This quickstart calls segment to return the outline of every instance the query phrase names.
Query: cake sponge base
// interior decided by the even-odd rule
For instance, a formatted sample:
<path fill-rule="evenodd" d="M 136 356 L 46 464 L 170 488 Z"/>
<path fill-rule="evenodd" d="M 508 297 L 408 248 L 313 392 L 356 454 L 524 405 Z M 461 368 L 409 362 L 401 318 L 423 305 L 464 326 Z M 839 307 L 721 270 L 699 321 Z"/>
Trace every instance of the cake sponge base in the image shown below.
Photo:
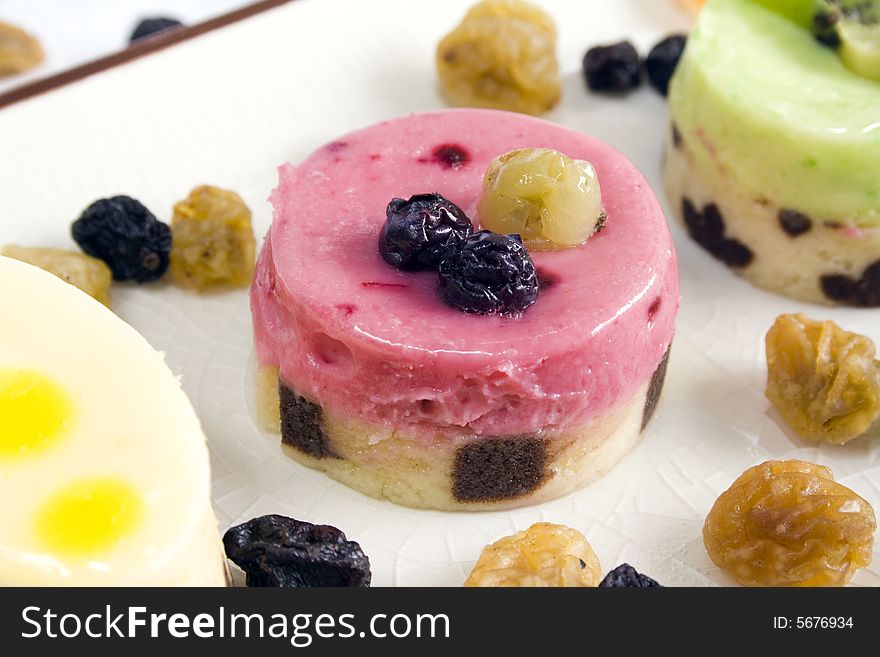
<path fill-rule="evenodd" d="M 284 452 L 298 462 L 318 470 L 364 494 L 410 507 L 454 511 L 504 510 L 547 501 L 582 488 L 604 475 L 626 455 L 639 439 L 654 412 L 666 374 L 665 356 L 651 380 L 642 385 L 629 399 L 579 427 L 561 429 L 547 428 L 528 435 L 495 437 L 473 435 L 464 430 L 432 439 L 404 435 L 394 430 L 357 419 L 337 417 L 313 401 L 301 396 L 279 379 L 277 368 L 268 367 L 257 370 L 258 418 L 263 430 L 281 433 Z"/>

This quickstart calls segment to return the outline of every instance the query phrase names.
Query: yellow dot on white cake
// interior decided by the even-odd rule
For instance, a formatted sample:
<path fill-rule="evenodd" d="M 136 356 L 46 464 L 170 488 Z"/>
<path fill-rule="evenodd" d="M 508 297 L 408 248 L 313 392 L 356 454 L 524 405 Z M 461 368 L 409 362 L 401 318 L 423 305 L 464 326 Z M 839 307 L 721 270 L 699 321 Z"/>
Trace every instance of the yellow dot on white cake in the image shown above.
<path fill-rule="evenodd" d="M 132 535 L 141 523 L 143 516 L 143 506 L 140 496 L 130 485 L 121 479 L 110 477 L 95 477 L 75 481 L 51 496 L 38 510 L 36 518 L 36 533 L 44 547 L 59 553 L 85 557 L 98 554 L 113 547 L 126 537 Z"/>
<path fill-rule="evenodd" d="M 28 456 L 45 448 L 65 434 L 73 420 L 73 406 L 66 392 L 57 384 L 50 379 L 37 372 L 19 369 L 0 369 L 0 459 Z"/>

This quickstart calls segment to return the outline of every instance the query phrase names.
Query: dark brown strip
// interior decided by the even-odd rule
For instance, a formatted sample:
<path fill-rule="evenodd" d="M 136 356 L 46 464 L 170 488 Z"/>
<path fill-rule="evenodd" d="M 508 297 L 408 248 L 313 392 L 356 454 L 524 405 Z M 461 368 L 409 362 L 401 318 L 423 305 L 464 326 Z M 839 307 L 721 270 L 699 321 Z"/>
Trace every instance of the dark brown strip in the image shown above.
<path fill-rule="evenodd" d="M 652 418 L 659 402 L 665 380 L 671 347 L 671 343 L 665 353 L 660 363 L 653 374 L 651 379 L 646 397 L 641 426 L 641 431 L 644 431 Z"/>
<path fill-rule="evenodd" d="M 461 447 L 456 451 L 452 472 L 452 492 L 454 499 L 460 502 L 489 502 L 513 499 L 527 495 L 538 489 L 548 477 L 547 464 L 549 460 L 546 441 L 532 437 L 513 437 L 509 438 L 477 439 Z"/>
<path fill-rule="evenodd" d="M 293 0 L 261 0 L 242 8 L 195 25 L 171 30 L 141 40 L 133 44 L 126 49 L 45 78 L 27 84 L 0 95 L 0 109 L 80 80 L 109 69 L 127 63 L 185 41 L 285 4 Z"/>
<path fill-rule="evenodd" d="M 282 443 L 291 446 L 308 455 L 317 458 L 339 458 L 333 451 L 325 431 L 323 423 L 323 409 L 319 404 L 310 401 L 299 395 L 283 383 L 279 382 L 279 389 Z"/>

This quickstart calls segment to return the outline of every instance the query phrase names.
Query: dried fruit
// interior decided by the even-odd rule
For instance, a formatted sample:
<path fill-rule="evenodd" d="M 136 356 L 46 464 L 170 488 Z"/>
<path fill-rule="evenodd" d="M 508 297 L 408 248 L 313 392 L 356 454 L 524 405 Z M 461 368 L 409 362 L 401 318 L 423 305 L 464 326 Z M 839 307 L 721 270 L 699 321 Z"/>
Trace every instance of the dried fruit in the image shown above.
<path fill-rule="evenodd" d="M 175 28 L 181 27 L 182 23 L 177 19 L 165 17 L 154 17 L 141 20 L 134 30 L 129 39 L 129 43 L 133 43 L 137 40 Z"/>
<path fill-rule="evenodd" d="M 586 538 L 579 532 L 566 526 L 544 522 L 535 524 L 526 530 L 501 539 L 484 548 L 464 587 L 595 587 L 601 575 L 599 561 Z"/>
<path fill-rule="evenodd" d="M 78 288 L 109 308 L 109 288 L 112 276 L 110 269 L 102 261 L 80 253 L 50 248 L 29 248 L 12 245 L 7 245 L 0 251 L 2 255 L 34 265 L 53 274 Z"/>
<path fill-rule="evenodd" d="M 806 439 L 841 444 L 864 434 L 880 416 L 880 364 L 875 358 L 875 346 L 869 338 L 843 330 L 832 321 L 814 321 L 801 314 L 780 315 L 766 335 L 768 374 L 766 396 L 796 433 Z"/>
<path fill-rule="evenodd" d="M 558 151 L 542 148 L 528 148 L 509 152 L 495 159 L 490 163 L 483 181 L 483 189 L 478 206 L 481 225 L 487 229 L 506 234 L 518 233 L 528 248 L 538 250 L 566 248 L 581 244 L 603 225 L 605 214 L 602 208 L 600 187 L 593 165 L 588 161 L 572 159 Z"/>
<path fill-rule="evenodd" d="M 384 260 L 398 269 L 411 270 L 436 269 L 443 258 L 462 244 L 472 231 L 472 223 L 463 210 L 437 193 L 416 195 L 407 200 L 396 198 L 389 203 L 386 210 L 386 221 L 380 233 L 379 250 Z"/>
<path fill-rule="evenodd" d="M 0 21 L 0 77 L 19 74 L 31 69 L 40 64 L 44 58 L 44 53 L 39 41 L 27 32 L 13 25 Z"/>
<path fill-rule="evenodd" d="M 594 91 L 613 92 L 624 92 L 638 87 L 641 81 L 641 64 L 639 56 L 634 46 L 628 41 L 618 43 L 606 46 L 599 46 L 589 49 L 583 59 L 583 70 L 588 87 Z"/>
<path fill-rule="evenodd" d="M 687 37 L 683 35 L 673 35 L 663 39 L 652 48 L 645 60 L 644 64 L 648 79 L 652 86 L 664 96 L 667 95 L 669 82 L 676 69 L 679 60 L 685 48 Z"/>
<path fill-rule="evenodd" d="M 538 115 L 556 106 L 561 94 L 561 83 L 556 56 L 556 32 L 551 18 L 537 7 L 521 0 L 486 0 L 471 8 L 459 25 L 440 42 L 437 51 L 437 66 L 443 93 L 453 105 L 495 108 Z"/>
<path fill-rule="evenodd" d="M 370 563 L 358 543 L 347 540 L 345 534 L 336 528 L 325 525 L 315 525 L 279 515 L 266 515 L 230 528 L 222 538 L 227 556 L 246 573 L 246 585 L 256 587 L 369 587 L 371 579 Z"/>
<path fill-rule="evenodd" d="M 439 264 L 439 292 L 444 301 L 452 307 L 469 313 L 517 316 L 537 300 L 539 284 L 535 267 L 517 235 L 501 235 L 486 231 L 480 231 L 467 239 L 459 250 L 453 252 Z"/>
<path fill-rule="evenodd" d="M 172 238 L 169 227 L 156 219 L 154 215 L 138 201 L 126 196 L 116 196 L 94 201 L 72 225 L 72 236 L 85 253 L 104 261 L 111 269 L 114 279 L 119 281 L 132 280 L 141 283 L 156 280 L 164 274 L 168 266 Z"/>
<path fill-rule="evenodd" d="M 170 273 L 175 284 L 188 288 L 205 289 L 221 286 L 248 286 L 252 280 L 255 262 L 255 241 L 251 221 L 251 213 L 239 195 L 234 192 L 210 186 L 199 186 L 192 190 L 187 198 L 175 204 L 171 228 L 173 236 L 173 243 L 170 255 Z"/>
<path fill-rule="evenodd" d="M 636 571 L 633 567 L 626 563 L 624 563 L 608 573 L 604 579 L 598 585 L 599 588 L 614 587 L 647 588 L 654 587 L 663 587 L 653 579 Z"/>
<path fill-rule="evenodd" d="M 834 481 L 831 469 L 804 461 L 785 461 L 769 461 L 746 470 L 716 501 L 708 515 L 703 530 L 704 543 L 711 560 L 745 586 L 842 586 L 849 582 L 856 570 L 867 566 L 871 561 L 876 519 L 871 505 L 848 488 Z"/>

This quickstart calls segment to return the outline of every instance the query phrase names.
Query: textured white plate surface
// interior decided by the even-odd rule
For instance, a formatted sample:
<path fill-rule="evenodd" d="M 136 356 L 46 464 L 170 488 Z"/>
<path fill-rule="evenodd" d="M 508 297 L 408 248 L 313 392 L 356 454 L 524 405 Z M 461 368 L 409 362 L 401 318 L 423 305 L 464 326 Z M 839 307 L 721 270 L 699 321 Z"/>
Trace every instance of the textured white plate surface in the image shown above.
<path fill-rule="evenodd" d="M 668 585 L 731 584 L 706 556 L 701 539 L 702 520 L 716 498 L 747 467 L 770 458 L 802 458 L 831 466 L 839 479 L 880 509 L 880 441 L 864 437 L 841 448 L 803 444 L 779 425 L 762 393 L 766 374 L 762 336 L 779 312 L 803 311 L 880 339 L 880 313 L 876 310 L 825 309 L 777 297 L 751 287 L 701 251 L 674 225 L 682 278 L 682 308 L 666 386 L 658 416 L 642 443 L 609 475 L 586 490 L 553 502 L 512 512 L 461 514 L 415 511 L 368 498 L 282 456 L 276 436 L 260 434 L 249 411 L 251 342 L 250 319 L 245 291 L 199 296 L 165 286 L 115 286 L 114 309 L 165 353 L 201 417 L 211 448 L 215 506 L 222 529 L 253 516 L 273 512 L 337 526 L 363 545 L 373 564 L 375 585 L 460 585 L 485 544 L 541 520 L 569 524 L 586 534 L 607 571 L 625 560 Z M 0 111 L 0 242 L 71 247 L 68 224 L 95 198 L 120 193 L 138 197 L 161 218 L 170 220 L 171 206 L 197 184 L 209 183 L 238 190 L 253 210 L 257 234 L 263 235 L 272 218 L 266 199 L 276 180 L 275 167 L 286 159 L 295 162 L 338 134 L 404 113 L 442 107 L 432 63 L 436 42 L 458 22 L 471 0 L 297 0 L 289 4 L 75 84 Z M 588 94 L 580 74 L 580 59 L 588 46 L 629 36 L 644 50 L 666 33 L 687 29 L 690 20 L 669 0 L 543 0 L 540 4 L 556 18 L 565 84 L 562 104 L 546 117 L 601 137 L 631 157 L 658 192 L 666 108 L 664 100 L 647 86 L 624 99 Z M 854 584 L 880 585 L 880 560 L 875 552 L 874 567 L 857 573 Z"/>

